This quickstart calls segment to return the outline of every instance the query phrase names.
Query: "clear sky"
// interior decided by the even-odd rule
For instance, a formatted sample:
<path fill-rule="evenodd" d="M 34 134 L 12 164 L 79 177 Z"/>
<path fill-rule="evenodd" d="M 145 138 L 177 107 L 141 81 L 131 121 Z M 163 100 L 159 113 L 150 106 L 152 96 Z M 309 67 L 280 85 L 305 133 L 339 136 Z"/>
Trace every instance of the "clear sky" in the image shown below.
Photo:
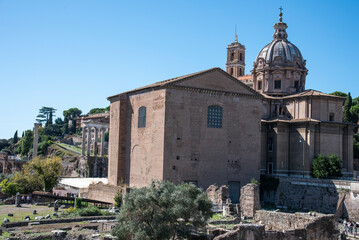
<path fill-rule="evenodd" d="M 234 41 L 234 30 L 236 23 L 239 42 L 246 46 L 246 74 L 250 73 L 257 54 L 264 46 L 272 40 L 273 26 L 278 20 L 279 7 L 283 6 L 283 21 L 288 24 L 288 39 L 299 48 L 307 62 L 308 74 L 306 87 L 329 93 L 335 91 L 351 92 L 353 97 L 359 96 L 357 65 L 359 49 L 359 0 L 336 1 L 332 0 L 302 0 L 298 1 L 286 0 L 225 0 L 221 1 L 159 0 L 148 1 L 92 0 L 0 0 L 0 138 L 11 138 L 17 129 L 20 136 L 23 130 L 32 128 L 39 109 L 43 106 L 53 107 L 57 109 L 56 117 L 62 116 L 62 111 L 75 106 L 86 113 L 92 108 L 109 106 L 107 97 L 125 91 L 155 82 L 215 67 L 225 68 L 227 45 Z"/>

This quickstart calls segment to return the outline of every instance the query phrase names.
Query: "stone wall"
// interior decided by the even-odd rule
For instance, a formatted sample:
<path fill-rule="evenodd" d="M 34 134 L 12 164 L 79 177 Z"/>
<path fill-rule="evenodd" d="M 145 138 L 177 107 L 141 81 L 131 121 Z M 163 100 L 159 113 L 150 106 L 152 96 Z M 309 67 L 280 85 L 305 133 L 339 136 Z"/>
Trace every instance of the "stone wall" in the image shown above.
<path fill-rule="evenodd" d="M 329 240 L 338 239 L 339 231 L 337 227 L 336 219 L 334 215 L 329 215 L 319 214 L 313 215 L 301 213 L 289 214 L 288 213 L 274 212 L 260 210 L 255 214 L 254 224 L 244 224 L 236 225 L 234 230 L 221 235 L 214 238 L 214 240 L 240 240 L 244 239 L 259 240 L 289 240 L 293 239 L 310 240 Z"/>
<path fill-rule="evenodd" d="M 282 207 L 290 209 L 295 209 L 307 211 L 314 211 L 324 213 L 335 214 L 339 217 L 354 219 L 355 221 L 359 221 L 359 182 L 353 181 L 334 180 L 324 179 L 311 179 L 293 178 L 279 177 L 279 184 L 276 191 L 261 191 L 261 201 L 264 202 L 273 203 L 278 207 Z"/>
<path fill-rule="evenodd" d="M 260 198 L 259 185 L 250 183 L 241 188 L 240 202 L 241 216 L 244 217 L 248 217 L 253 218 L 257 210 L 261 209 L 260 202 Z"/>
<path fill-rule="evenodd" d="M 206 191 L 206 194 L 208 197 L 212 202 L 212 203 L 217 205 L 221 208 L 226 202 L 229 197 L 229 190 L 228 186 L 224 185 L 220 187 L 214 186 L 216 185 L 210 185 Z"/>
<path fill-rule="evenodd" d="M 114 198 L 116 194 L 119 190 L 124 194 L 126 190 L 126 189 L 123 188 L 119 186 L 106 185 L 101 183 L 97 183 L 99 184 L 90 184 L 88 190 L 87 194 L 87 198 L 90 199 L 106 202 L 112 203 L 114 204 L 115 203 Z"/>
<path fill-rule="evenodd" d="M 177 184 L 183 181 L 192 182 L 205 189 L 212 184 L 226 185 L 230 182 L 238 182 L 238 196 L 241 187 L 250 182 L 252 178 L 259 179 L 260 163 L 260 153 L 259 149 L 260 139 L 260 127 L 261 101 L 251 96 L 227 96 L 223 94 L 199 93 L 177 89 L 167 89 L 166 94 L 165 153 L 164 178 Z M 228 88 L 227 91 L 241 92 L 249 91 L 243 87 L 234 85 L 220 74 L 205 76 L 194 81 L 182 83 L 196 87 L 200 84 L 209 88 Z M 208 115 L 208 109 L 210 105 L 222 106 L 222 128 L 211 128 L 207 127 Z"/>

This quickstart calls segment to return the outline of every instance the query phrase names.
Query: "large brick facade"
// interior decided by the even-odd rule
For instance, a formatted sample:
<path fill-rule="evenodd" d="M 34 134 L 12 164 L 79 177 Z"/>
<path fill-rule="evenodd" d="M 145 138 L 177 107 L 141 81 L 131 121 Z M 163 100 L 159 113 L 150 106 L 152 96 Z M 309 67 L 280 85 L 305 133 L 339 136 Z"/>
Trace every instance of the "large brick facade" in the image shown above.
<path fill-rule="evenodd" d="M 223 71 L 219 67 L 198 73 L 165 81 L 107 98 L 111 101 L 110 126 L 109 166 L 109 183 L 115 185 L 122 181 L 132 187 L 141 187 L 147 185 L 153 180 L 169 180 L 175 183 L 186 182 L 192 182 L 203 188 L 215 183 L 220 185 L 225 184 L 237 183 L 238 187 L 242 186 L 249 182 L 251 178 L 259 179 L 260 161 L 260 124 L 262 96 Z M 221 124 L 215 127 L 209 127 L 209 110 L 212 105 L 221 109 Z M 140 126 L 141 118 L 140 107 L 145 107 L 145 127 Z"/>

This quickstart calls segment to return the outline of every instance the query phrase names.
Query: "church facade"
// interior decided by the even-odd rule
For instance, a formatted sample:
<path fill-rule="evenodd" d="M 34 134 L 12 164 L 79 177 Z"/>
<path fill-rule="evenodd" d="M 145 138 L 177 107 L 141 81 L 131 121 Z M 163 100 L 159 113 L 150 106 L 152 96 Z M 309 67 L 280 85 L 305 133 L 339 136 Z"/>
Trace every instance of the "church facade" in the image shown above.
<path fill-rule="evenodd" d="M 245 46 L 239 43 L 237 38 L 227 49 L 227 66 L 226 71 L 216 68 L 156 83 L 109 97 L 110 104 L 110 129 L 108 174 L 109 184 L 116 185 L 124 183 L 131 187 L 140 187 L 148 185 L 152 180 L 168 180 L 175 183 L 191 182 L 204 189 L 212 184 L 229 185 L 232 200 L 238 201 L 240 187 L 248 183 L 253 178 L 258 180 L 261 173 L 287 176 L 310 177 L 313 158 L 320 153 L 329 154 L 334 153 L 342 159 L 342 174 L 349 179 L 353 174 L 353 131 L 355 124 L 342 122 L 342 106 L 345 99 L 313 90 L 305 90 L 307 71 L 306 62 L 297 47 L 287 40 L 286 26 L 280 13 L 279 21 L 274 27 L 273 41 L 264 47 L 257 56 L 251 75 L 245 75 Z"/>
<path fill-rule="evenodd" d="M 310 177 L 312 173 L 312 162 L 314 157 L 319 154 L 335 154 L 342 159 L 342 173 L 344 177 L 352 178 L 353 174 L 353 131 L 356 124 L 342 122 L 342 108 L 345 98 L 327 94 L 314 90 L 305 90 L 307 72 L 306 63 L 299 49 L 287 39 L 287 24 L 282 21 L 282 12 L 278 22 L 274 26 L 273 40 L 260 51 L 255 61 L 250 75 L 242 76 L 236 75 L 232 69 L 234 62 L 238 61 L 234 52 L 240 52 L 244 55 L 244 46 L 238 43 L 237 37 L 235 42 L 227 47 L 227 72 L 263 95 L 261 129 L 261 173 L 288 176 Z"/>

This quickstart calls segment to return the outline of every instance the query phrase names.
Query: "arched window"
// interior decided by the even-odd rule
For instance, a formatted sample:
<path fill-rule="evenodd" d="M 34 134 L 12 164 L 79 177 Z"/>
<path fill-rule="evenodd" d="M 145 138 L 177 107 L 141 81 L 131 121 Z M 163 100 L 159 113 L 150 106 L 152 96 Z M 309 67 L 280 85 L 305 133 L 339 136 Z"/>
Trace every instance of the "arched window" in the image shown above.
<path fill-rule="evenodd" d="M 208 111 L 207 126 L 209 128 L 222 128 L 222 111 L 223 113 L 222 107 L 216 105 L 212 105 L 208 107 Z"/>
<path fill-rule="evenodd" d="M 240 61 L 243 61 L 242 53 L 240 53 Z"/>
<path fill-rule="evenodd" d="M 138 128 L 145 128 L 146 126 L 146 107 L 143 106 L 139 108 L 138 113 Z"/>

